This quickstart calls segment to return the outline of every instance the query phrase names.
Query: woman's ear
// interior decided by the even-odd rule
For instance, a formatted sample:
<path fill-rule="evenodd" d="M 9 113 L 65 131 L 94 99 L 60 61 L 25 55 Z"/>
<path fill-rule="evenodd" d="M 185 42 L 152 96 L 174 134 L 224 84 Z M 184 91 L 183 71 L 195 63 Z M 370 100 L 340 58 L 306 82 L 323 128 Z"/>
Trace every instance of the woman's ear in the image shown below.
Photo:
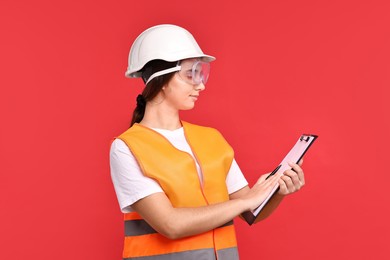
<path fill-rule="evenodd" d="M 162 94 L 165 95 L 167 91 L 168 93 L 172 90 L 169 88 L 169 82 L 164 85 L 163 86 L 161 89 Z"/>

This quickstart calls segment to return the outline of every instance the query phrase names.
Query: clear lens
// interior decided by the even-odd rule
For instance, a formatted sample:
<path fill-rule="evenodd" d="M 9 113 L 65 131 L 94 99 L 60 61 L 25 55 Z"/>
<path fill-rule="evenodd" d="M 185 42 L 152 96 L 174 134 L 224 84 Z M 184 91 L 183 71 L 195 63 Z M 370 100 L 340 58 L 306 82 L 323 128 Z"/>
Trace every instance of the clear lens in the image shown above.
<path fill-rule="evenodd" d="M 207 81 L 209 76 L 210 70 L 210 64 L 206 62 L 189 60 L 184 60 L 181 64 L 180 63 L 181 69 L 178 73 L 181 79 L 188 83 L 195 85 L 197 85 L 202 84 L 200 83 L 206 84 Z"/>

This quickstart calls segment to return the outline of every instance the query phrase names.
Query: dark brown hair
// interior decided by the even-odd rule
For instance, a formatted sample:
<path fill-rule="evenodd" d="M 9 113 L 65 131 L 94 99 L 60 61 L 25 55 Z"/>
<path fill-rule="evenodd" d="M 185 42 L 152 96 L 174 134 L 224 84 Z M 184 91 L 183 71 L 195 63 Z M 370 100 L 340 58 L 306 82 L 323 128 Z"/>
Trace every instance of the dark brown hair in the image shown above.
<path fill-rule="evenodd" d="M 146 102 L 150 101 L 155 98 L 165 84 L 166 85 L 170 80 L 173 76 L 175 72 L 166 74 L 156 77 L 149 82 L 145 87 L 142 93 L 142 96 L 139 95 L 137 98 L 137 105 L 134 110 L 130 126 L 131 126 L 135 123 L 139 123 L 143 119 L 145 111 Z M 154 60 L 147 63 L 142 70 L 142 78 L 145 83 L 150 76 L 154 73 L 166 69 L 171 68 L 176 66 L 177 62 L 168 62 L 161 60 Z"/>

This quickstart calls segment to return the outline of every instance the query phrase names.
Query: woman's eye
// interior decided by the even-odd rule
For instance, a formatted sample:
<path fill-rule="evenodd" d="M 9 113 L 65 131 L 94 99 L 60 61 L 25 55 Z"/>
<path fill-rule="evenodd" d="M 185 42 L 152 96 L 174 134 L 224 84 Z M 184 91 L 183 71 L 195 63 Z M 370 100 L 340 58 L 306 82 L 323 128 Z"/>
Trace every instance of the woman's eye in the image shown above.
<path fill-rule="evenodd" d="M 187 71 L 186 76 L 188 79 L 192 79 L 192 72 L 188 72 Z"/>

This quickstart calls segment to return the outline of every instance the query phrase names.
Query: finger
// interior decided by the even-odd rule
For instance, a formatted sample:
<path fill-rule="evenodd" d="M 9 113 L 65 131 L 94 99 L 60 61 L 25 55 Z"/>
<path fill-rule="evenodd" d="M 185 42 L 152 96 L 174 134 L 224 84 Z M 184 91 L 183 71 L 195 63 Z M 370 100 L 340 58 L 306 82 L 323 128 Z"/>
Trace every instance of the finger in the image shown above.
<path fill-rule="evenodd" d="M 268 177 L 270 173 L 265 174 L 261 175 L 257 182 L 258 183 L 264 182 L 267 177 Z"/>
<path fill-rule="evenodd" d="M 292 166 L 292 170 L 294 170 L 297 174 L 301 183 L 304 185 L 305 184 L 305 180 L 304 173 L 302 169 L 298 164 L 290 163 L 289 164 L 291 168 Z"/>
<path fill-rule="evenodd" d="M 301 158 L 301 159 L 298 163 L 299 166 L 302 166 L 303 162 L 303 158 Z"/>
<path fill-rule="evenodd" d="M 269 178 L 264 181 L 264 183 L 267 185 L 265 186 L 274 187 L 275 185 L 278 181 L 280 177 L 279 173 L 277 176 L 276 174 L 269 177 Z"/>
<path fill-rule="evenodd" d="M 289 162 L 291 163 L 288 163 L 291 168 L 296 172 L 298 173 L 299 172 L 303 172 L 302 168 L 297 164 L 295 163 Z"/>
<path fill-rule="evenodd" d="M 279 194 L 283 195 L 287 195 L 289 192 L 285 182 L 281 179 L 279 179 L 279 188 L 280 188 L 278 192 Z"/>
<path fill-rule="evenodd" d="M 261 176 L 258 181 L 257 181 L 255 185 L 261 187 L 265 189 L 269 186 L 276 181 L 275 180 L 276 176 L 274 174 L 273 176 L 269 176 L 269 178 L 268 179 L 264 179 L 268 176 Z"/>
<path fill-rule="evenodd" d="M 279 181 L 281 177 L 281 175 L 280 174 L 276 174 L 274 175 L 267 180 L 271 180 L 270 181 L 268 185 L 270 186 L 268 186 L 270 190 L 274 188 L 275 188 L 276 184 L 277 186 Z"/>
<path fill-rule="evenodd" d="M 292 180 L 289 176 L 285 175 L 281 177 L 281 180 L 283 180 L 287 188 L 288 192 L 288 193 L 292 193 L 296 191 L 296 188 Z"/>
<path fill-rule="evenodd" d="M 284 175 L 289 177 L 291 179 L 292 183 L 295 187 L 296 190 L 299 190 L 303 185 L 303 184 L 300 180 L 298 175 L 295 171 L 291 170 L 286 170 L 284 173 Z"/>

